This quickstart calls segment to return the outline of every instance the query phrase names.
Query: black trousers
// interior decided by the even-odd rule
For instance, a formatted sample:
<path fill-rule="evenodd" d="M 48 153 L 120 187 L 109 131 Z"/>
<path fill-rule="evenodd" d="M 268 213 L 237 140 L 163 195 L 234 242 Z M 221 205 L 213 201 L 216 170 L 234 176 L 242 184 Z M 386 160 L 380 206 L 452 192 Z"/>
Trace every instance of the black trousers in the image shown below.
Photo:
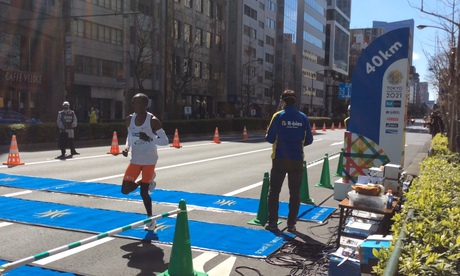
<path fill-rule="evenodd" d="M 278 220 L 279 200 L 279 196 L 286 174 L 288 175 L 288 185 L 290 197 L 289 198 L 289 211 L 287 223 L 289 225 L 295 225 L 296 223 L 300 205 L 300 191 L 302 179 L 303 167 L 303 160 L 287 159 L 273 159 L 270 178 L 270 187 L 268 197 L 269 224 L 276 224 Z"/>

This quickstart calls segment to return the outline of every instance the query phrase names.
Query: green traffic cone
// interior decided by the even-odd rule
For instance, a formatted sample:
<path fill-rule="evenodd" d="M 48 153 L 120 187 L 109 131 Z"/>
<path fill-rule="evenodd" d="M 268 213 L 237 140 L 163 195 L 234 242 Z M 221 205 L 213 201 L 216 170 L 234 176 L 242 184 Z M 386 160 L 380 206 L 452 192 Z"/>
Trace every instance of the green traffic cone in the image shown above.
<path fill-rule="evenodd" d="M 167 270 L 159 275 L 164 276 L 206 276 L 209 274 L 194 271 L 193 268 L 192 256 L 190 238 L 188 223 L 188 217 L 186 208 L 186 204 L 184 199 L 182 199 L 179 204 L 179 208 L 182 212 L 177 215 L 176 225 L 170 260 L 169 266 Z"/>
<path fill-rule="evenodd" d="M 312 204 L 315 202 L 314 201 L 312 198 L 311 199 L 309 194 L 308 179 L 308 175 L 307 170 L 306 161 L 303 161 L 303 169 L 301 186 L 300 193 L 301 202 L 307 204 Z"/>
<path fill-rule="evenodd" d="M 324 159 L 323 165 L 320 182 L 315 185 L 317 187 L 321 187 L 333 189 L 334 187 L 331 183 L 330 176 L 329 163 L 328 159 L 328 155 L 326 152 Z"/>
<path fill-rule="evenodd" d="M 258 225 L 263 226 L 267 223 L 268 219 L 268 202 L 269 180 L 269 173 L 265 171 L 264 175 L 260 198 L 258 211 L 257 216 L 256 218 L 248 222 L 248 224 L 254 225 Z"/>
<path fill-rule="evenodd" d="M 342 177 L 343 167 L 343 156 L 344 148 L 342 148 L 340 153 L 338 166 L 337 167 L 336 173 L 333 175 L 337 177 Z"/>

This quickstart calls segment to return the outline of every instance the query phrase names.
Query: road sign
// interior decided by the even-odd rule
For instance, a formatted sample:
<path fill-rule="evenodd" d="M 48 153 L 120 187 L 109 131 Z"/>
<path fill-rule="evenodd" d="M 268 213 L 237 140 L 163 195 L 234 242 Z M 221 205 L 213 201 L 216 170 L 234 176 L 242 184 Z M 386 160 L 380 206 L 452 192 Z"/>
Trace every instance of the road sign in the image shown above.
<path fill-rule="evenodd" d="M 351 97 L 351 93 L 352 85 L 351 83 L 340 83 L 339 86 L 339 90 L 338 88 L 339 94 L 339 99 L 346 99 Z"/>

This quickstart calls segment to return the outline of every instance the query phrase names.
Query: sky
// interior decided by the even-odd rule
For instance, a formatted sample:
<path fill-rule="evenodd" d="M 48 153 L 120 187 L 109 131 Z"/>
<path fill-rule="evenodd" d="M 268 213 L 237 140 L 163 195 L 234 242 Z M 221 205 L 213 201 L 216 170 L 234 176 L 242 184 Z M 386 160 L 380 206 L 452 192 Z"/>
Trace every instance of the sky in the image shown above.
<path fill-rule="evenodd" d="M 445 11 L 445 6 L 436 6 L 438 1 L 430 0 L 352 0 L 350 29 L 363 28 L 372 28 L 373 21 L 378 21 L 391 22 L 412 19 L 414 20 L 414 25 L 424 25 L 441 26 L 438 18 L 423 13 L 415 8 L 420 8 L 423 1 L 424 10 L 446 14 L 449 12 Z M 416 67 L 417 74 L 419 73 L 421 82 L 429 82 L 429 71 L 427 54 L 432 55 L 436 52 L 436 40 L 440 43 L 448 38 L 450 34 L 446 31 L 434 28 L 427 28 L 420 30 L 414 27 L 413 54 L 412 65 Z M 430 100 L 434 100 L 437 93 L 431 85 L 429 86 Z"/>

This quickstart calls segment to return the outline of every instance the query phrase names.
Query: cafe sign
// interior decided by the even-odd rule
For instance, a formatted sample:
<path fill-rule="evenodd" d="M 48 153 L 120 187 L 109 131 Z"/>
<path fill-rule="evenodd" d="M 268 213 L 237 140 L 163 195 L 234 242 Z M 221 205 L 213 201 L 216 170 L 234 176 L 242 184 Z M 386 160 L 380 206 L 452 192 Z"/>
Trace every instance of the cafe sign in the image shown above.
<path fill-rule="evenodd" d="M 2 70 L 4 71 L 0 71 L 1 73 L 2 79 L 7 82 L 22 84 L 41 84 L 42 82 L 42 74 L 40 73 L 31 72 L 17 71 L 8 71 Z"/>

